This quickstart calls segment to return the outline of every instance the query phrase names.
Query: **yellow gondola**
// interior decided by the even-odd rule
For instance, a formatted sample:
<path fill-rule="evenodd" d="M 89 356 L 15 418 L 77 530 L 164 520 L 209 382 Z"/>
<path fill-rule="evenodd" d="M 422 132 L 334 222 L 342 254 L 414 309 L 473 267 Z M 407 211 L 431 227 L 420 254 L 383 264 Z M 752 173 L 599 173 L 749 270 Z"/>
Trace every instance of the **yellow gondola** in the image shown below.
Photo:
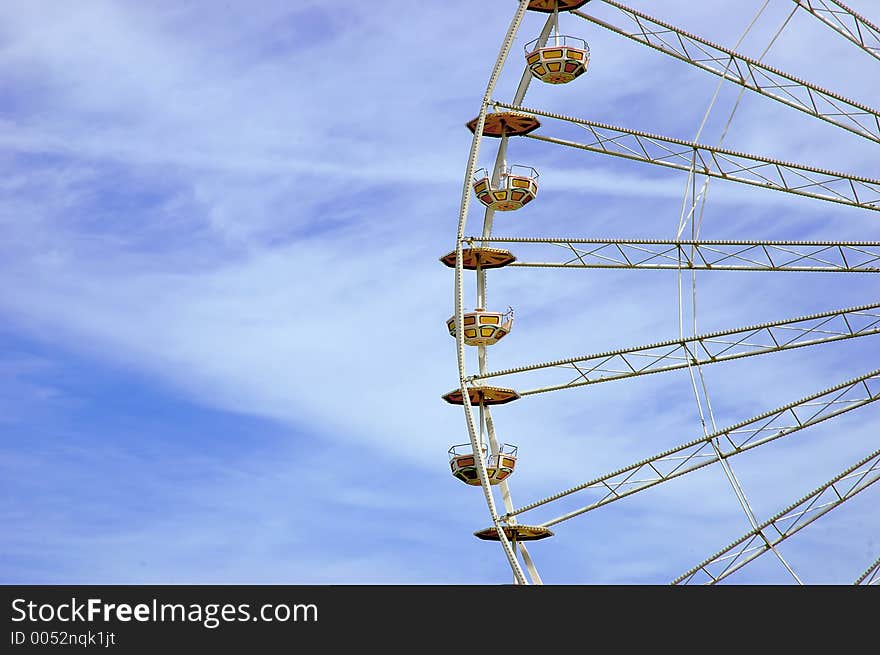
<path fill-rule="evenodd" d="M 538 173 L 533 167 L 514 165 L 507 169 L 502 169 L 497 186 L 493 185 L 487 170 L 482 168 L 475 173 L 473 187 L 478 199 L 486 206 L 498 211 L 510 211 L 518 209 L 535 199 L 538 189 Z"/>
<path fill-rule="evenodd" d="M 580 8 L 591 0 L 530 0 L 527 10 L 545 13 L 552 13 L 558 11 L 571 11 Z"/>
<path fill-rule="evenodd" d="M 507 388 L 490 386 L 474 385 L 467 388 L 468 399 L 471 405 L 478 405 L 482 404 L 488 406 L 505 404 L 520 399 L 520 395 L 515 390 Z M 464 405 L 464 400 L 461 389 L 455 389 L 441 396 L 445 401 L 451 404 L 458 405 Z"/>
<path fill-rule="evenodd" d="M 452 446 L 449 450 L 450 465 L 453 476 L 469 485 L 478 486 L 480 482 L 475 459 L 470 443 Z M 485 462 L 487 475 L 490 485 L 497 485 L 513 473 L 517 459 L 517 446 L 505 443 L 500 445 L 498 453 L 486 456 Z M 484 453 L 486 449 L 484 445 L 483 449 Z"/>
<path fill-rule="evenodd" d="M 562 84 L 572 81 L 586 71 L 589 63 L 590 51 L 585 41 L 576 37 L 559 35 L 551 38 L 551 44 L 541 47 L 537 47 L 539 39 L 535 39 L 525 46 L 527 64 L 532 75 L 543 82 L 551 84 Z"/>
<path fill-rule="evenodd" d="M 486 113 L 482 135 L 488 137 L 498 138 L 514 136 L 523 136 L 540 127 L 540 121 L 534 116 L 514 111 L 498 112 L 493 112 Z M 471 132 L 475 134 L 478 121 L 478 116 L 465 124 Z"/>
<path fill-rule="evenodd" d="M 513 319 L 513 311 L 510 307 L 506 313 L 490 312 L 478 307 L 472 312 L 463 314 L 464 336 L 465 345 L 476 346 L 486 346 L 493 345 L 499 341 L 511 331 Z M 447 325 L 450 336 L 456 337 L 455 316 L 451 316 L 447 321 Z"/>
<path fill-rule="evenodd" d="M 548 528 L 541 526 L 531 526 L 515 524 L 501 525 L 501 528 L 507 539 L 513 541 L 527 541 L 538 540 L 554 536 L 554 533 Z M 496 541 L 500 541 L 496 527 L 488 527 L 473 534 L 480 539 Z"/>
<path fill-rule="evenodd" d="M 479 268 L 485 270 L 504 267 L 516 261 L 516 257 L 509 251 L 504 249 L 487 247 L 462 248 L 462 265 L 465 270 L 476 270 Z M 450 268 L 454 268 L 456 264 L 456 251 L 452 251 L 440 258 L 441 262 Z"/>

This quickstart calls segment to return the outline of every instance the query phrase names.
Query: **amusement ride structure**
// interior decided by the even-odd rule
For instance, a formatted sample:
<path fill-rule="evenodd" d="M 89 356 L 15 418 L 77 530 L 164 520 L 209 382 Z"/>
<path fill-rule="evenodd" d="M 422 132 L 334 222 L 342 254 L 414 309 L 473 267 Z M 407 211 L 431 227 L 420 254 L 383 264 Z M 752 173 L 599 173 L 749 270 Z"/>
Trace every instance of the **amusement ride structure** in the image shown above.
<path fill-rule="evenodd" d="M 869 444 L 863 456 L 769 516 L 757 516 L 733 468 L 736 456 L 880 401 L 880 370 L 867 364 L 859 374 L 726 427 L 703 423 L 703 435 L 517 507 L 509 487 L 517 465 L 518 446 L 500 441 L 491 414 L 493 406 L 529 401 L 532 396 L 675 370 L 688 370 L 701 415 L 712 410 L 701 368 L 728 361 L 880 334 L 880 302 L 874 302 L 707 333 L 684 334 L 659 342 L 501 369 L 490 369 L 486 352 L 514 330 L 513 310 L 491 306 L 486 295 L 486 271 L 507 268 L 679 270 L 684 271 L 741 271 L 860 275 L 880 273 L 880 241 L 700 240 L 698 226 L 710 177 L 764 189 L 855 207 L 865 212 L 880 211 L 880 180 L 847 174 L 605 124 L 524 105 L 529 84 L 578 84 L 580 76 L 589 76 L 590 50 L 585 39 L 560 33 L 560 20 L 571 30 L 587 25 L 603 28 L 731 83 L 866 139 L 880 143 L 880 112 L 690 33 L 613 0 L 520 0 L 510 3 L 514 14 L 489 77 L 478 115 L 466 124 L 474 136 L 466 169 L 455 249 L 439 259 L 455 273 L 455 309 L 446 326 L 455 339 L 460 385 L 442 397 L 446 402 L 463 407 L 469 441 L 449 448 L 451 474 L 464 484 L 482 489 L 492 525 L 473 534 L 481 539 L 499 542 L 517 585 L 543 582 L 525 542 L 552 538 L 560 525 L 606 505 L 710 466 L 723 473 L 746 517 L 742 536 L 671 579 L 673 583 L 718 583 L 768 551 L 797 583 L 802 581 L 777 546 L 880 480 L 880 443 Z M 508 144 L 518 139 L 536 140 L 550 147 L 570 148 L 683 171 L 695 190 L 684 205 L 676 239 L 629 239 L 498 237 L 492 231 L 496 212 L 517 212 L 529 203 L 540 203 L 540 172 L 531 166 L 507 164 Z M 870 56 L 880 60 L 880 28 L 837 0 L 791 0 L 791 12 L 806 12 Z M 513 97 L 505 102 L 495 97 L 497 83 L 528 11 L 547 15 L 539 36 L 525 44 L 522 75 Z M 880 550 L 868 561 L 853 564 L 852 583 L 880 584 Z M 587 497 L 584 502 L 546 521 L 530 520 L 532 511 L 575 496 Z M 498 144 L 493 167 L 478 169 L 480 147 Z M 484 213 L 481 229 L 474 235 L 467 231 L 467 218 L 472 205 Z M 591 15 L 595 4 L 616 9 L 618 25 Z M 464 277 L 475 275 L 476 298 L 471 311 L 465 299 Z M 559 254 L 540 261 L 522 260 L 521 251 Z M 468 348 L 476 354 L 477 370 L 466 369 Z M 524 386 L 535 374 L 540 374 L 541 386 Z M 571 139 L 572 125 L 584 138 Z M 697 193 L 696 178 L 706 182 Z M 691 238 L 681 238 L 688 224 Z"/>

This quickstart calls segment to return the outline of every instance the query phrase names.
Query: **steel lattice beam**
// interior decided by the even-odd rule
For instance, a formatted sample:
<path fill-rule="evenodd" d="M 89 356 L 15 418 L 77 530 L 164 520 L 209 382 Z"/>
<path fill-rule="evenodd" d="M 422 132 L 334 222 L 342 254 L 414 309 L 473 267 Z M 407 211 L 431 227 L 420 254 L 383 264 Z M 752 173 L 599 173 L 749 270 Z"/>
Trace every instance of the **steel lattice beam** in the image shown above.
<path fill-rule="evenodd" d="M 877 303 L 757 325 L 612 351 L 529 365 L 469 376 L 465 381 L 470 384 L 486 379 L 544 369 L 556 369 L 576 372 L 576 377 L 564 383 L 518 392 L 523 396 L 685 368 L 691 365 L 703 365 L 746 357 L 880 333 L 880 303 Z"/>
<path fill-rule="evenodd" d="M 675 27 L 648 15 L 611 0 L 604 0 L 605 3 L 616 8 L 633 23 L 633 28 L 625 29 L 579 11 L 573 13 L 595 24 L 782 103 L 876 142 L 880 142 L 880 114 L 877 110 L 817 86 Z"/>
<path fill-rule="evenodd" d="M 466 241 L 470 244 L 494 243 L 525 244 L 531 247 L 544 245 L 556 247 L 553 253 L 559 252 L 564 255 L 553 261 L 516 261 L 510 266 L 564 268 L 690 269 L 697 270 L 834 272 L 880 272 L 880 242 L 719 241 L 614 239 L 469 237 Z"/>
<path fill-rule="evenodd" d="M 880 584 L 880 558 L 878 558 L 861 574 L 854 583 L 856 585 L 876 585 Z"/>
<path fill-rule="evenodd" d="M 842 3 L 835 0 L 792 0 L 799 6 L 851 41 L 873 57 L 880 59 L 880 29 L 875 25 Z"/>
<path fill-rule="evenodd" d="M 730 575 L 825 514 L 839 506 L 880 479 L 880 450 L 877 450 L 820 487 L 744 535 L 731 544 L 674 580 L 672 584 L 693 583 L 715 584 Z"/>
<path fill-rule="evenodd" d="M 765 188 L 872 210 L 880 211 L 880 180 L 872 179 L 699 144 L 535 109 L 495 101 L 493 106 L 563 121 L 582 126 L 593 139 L 583 143 L 533 132 L 522 137 L 690 172 L 693 165 L 695 173 Z"/>
<path fill-rule="evenodd" d="M 880 400 L 880 369 L 869 373 L 678 446 L 509 512 L 506 518 L 524 513 L 579 492 L 591 492 L 597 495 L 596 499 L 587 505 L 541 524 L 546 528 L 613 502 L 758 447 Z"/>

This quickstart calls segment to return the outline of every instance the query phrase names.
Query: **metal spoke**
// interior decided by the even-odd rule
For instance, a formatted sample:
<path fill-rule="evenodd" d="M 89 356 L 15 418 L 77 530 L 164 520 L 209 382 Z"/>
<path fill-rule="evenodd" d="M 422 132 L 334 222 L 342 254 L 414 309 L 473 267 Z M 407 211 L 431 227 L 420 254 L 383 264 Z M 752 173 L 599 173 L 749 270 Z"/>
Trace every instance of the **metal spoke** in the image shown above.
<path fill-rule="evenodd" d="M 841 2 L 834 0 L 792 0 L 799 6 L 858 46 L 871 56 L 880 59 L 880 28 L 863 17 Z"/>
<path fill-rule="evenodd" d="M 880 556 L 855 580 L 854 585 L 876 585 L 880 584 Z"/>
<path fill-rule="evenodd" d="M 577 376 L 566 382 L 519 392 L 522 396 L 599 383 L 619 379 L 685 368 L 689 362 L 693 365 L 707 364 L 874 334 L 880 333 L 880 303 L 867 305 L 717 332 L 681 339 L 554 361 L 527 365 L 468 377 L 465 381 L 471 384 L 485 379 L 545 369 L 557 369 L 564 372 L 577 371 Z"/>
<path fill-rule="evenodd" d="M 877 110 L 833 92 L 829 91 L 682 30 L 674 26 L 612 0 L 602 0 L 607 4 L 619 10 L 632 24 L 631 28 L 625 29 L 580 11 L 571 12 L 595 24 L 782 103 L 876 142 L 880 142 L 880 114 Z M 869 38 L 877 38 L 877 33 L 871 31 L 866 21 L 857 24 Z M 828 18 L 829 12 L 813 14 Z M 802 0 L 801 7 L 811 3 Z"/>
<path fill-rule="evenodd" d="M 880 400 L 880 369 L 848 381 L 667 450 L 617 470 L 529 504 L 510 512 L 505 518 L 527 512 L 579 492 L 592 492 L 596 497 L 596 501 L 541 524 L 548 527 L 634 494 L 758 447 Z M 717 445 L 717 451 L 711 447 L 713 439 Z"/>
<path fill-rule="evenodd" d="M 877 450 L 774 516 L 766 522 L 741 537 L 731 544 L 674 580 L 672 584 L 693 583 L 715 584 L 733 573 L 819 518 L 842 504 L 880 479 L 880 450 Z"/>
<path fill-rule="evenodd" d="M 880 242 L 799 241 L 721 241 L 553 238 L 506 238 L 502 237 L 482 238 L 470 237 L 465 240 L 469 245 L 491 243 L 526 244 L 533 249 L 537 246 L 552 246 L 565 257 L 541 261 L 516 261 L 510 266 L 589 269 L 594 268 L 619 268 L 676 270 L 680 267 L 695 270 L 828 272 L 880 273 Z M 548 254 L 554 249 L 544 249 Z"/>
<path fill-rule="evenodd" d="M 774 190 L 876 211 L 880 210 L 880 180 L 857 176 L 714 147 L 540 110 L 493 101 L 495 107 L 541 116 L 577 125 L 585 129 L 593 139 L 586 142 L 579 142 L 532 132 L 522 137 L 690 172 L 693 158 L 697 158 L 696 173 Z"/>

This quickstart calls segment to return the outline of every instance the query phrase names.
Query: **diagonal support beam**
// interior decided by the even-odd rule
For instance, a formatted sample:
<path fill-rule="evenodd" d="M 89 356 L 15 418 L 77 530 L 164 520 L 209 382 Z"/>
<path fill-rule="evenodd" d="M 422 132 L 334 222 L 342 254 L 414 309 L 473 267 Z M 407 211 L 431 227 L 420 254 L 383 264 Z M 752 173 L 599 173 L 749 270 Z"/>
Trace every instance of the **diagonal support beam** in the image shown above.
<path fill-rule="evenodd" d="M 485 238 L 467 237 L 466 243 L 482 245 L 486 243 L 523 244 L 540 255 L 550 255 L 542 261 L 515 261 L 510 266 L 589 269 L 600 268 L 652 269 L 657 270 L 673 269 L 740 271 L 772 271 L 874 273 L 880 272 L 880 242 L 798 241 L 723 241 L 667 240 L 500 237 Z"/>
<path fill-rule="evenodd" d="M 869 21 L 841 2 L 834 0 L 793 0 L 797 5 L 842 35 L 870 55 L 880 60 L 880 28 Z"/>
<path fill-rule="evenodd" d="M 854 583 L 856 585 L 863 585 L 867 586 L 880 584 L 880 558 L 878 558 L 859 576 Z"/>
<path fill-rule="evenodd" d="M 714 584 L 724 579 L 819 518 L 836 508 L 880 479 L 880 451 L 879 449 L 816 489 L 742 537 L 674 580 L 672 584 L 688 584 L 693 583 Z"/>
<path fill-rule="evenodd" d="M 880 142 L 880 114 L 877 110 L 833 92 L 824 89 L 755 60 L 689 33 L 674 26 L 612 0 L 604 0 L 605 4 L 616 7 L 628 20 L 632 27 L 622 28 L 580 11 L 571 12 L 595 24 L 758 93 L 791 107 L 876 142 Z"/>
<path fill-rule="evenodd" d="M 591 138 L 584 142 L 550 136 L 533 132 L 522 137 L 690 172 L 692 168 L 698 174 L 832 202 L 880 211 L 880 180 L 816 168 L 652 134 L 540 110 L 495 101 L 492 106 L 549 118 L 583 127 Z"/>
<path fill-rule="evenodd" d="M 509 512 L 506 518 L 524 513 L 579 492 L 591 493 L 595 499 L 587 505 L 541 524 L 546 528 L 624 498 L 766 444 L 880 400 L 880 369 L 861 376 L 678 446 Z M 711 447 L 714 440 L 718 449 Z"/>
<path fill-rule="evenodd" d="M 528 365 L 470 376 L 464 380 L 470 385 L 485 379 L 548 369 L 554 369 L 569 376 L 573 370 L 576 376 L 565 382 L 519 392 L 523 396 L 685 368 L 690 365 L 703 365 L 880 333 L 880 303 L 876 303 L 800 317 L 646 345 L 553 361 Z"/>

